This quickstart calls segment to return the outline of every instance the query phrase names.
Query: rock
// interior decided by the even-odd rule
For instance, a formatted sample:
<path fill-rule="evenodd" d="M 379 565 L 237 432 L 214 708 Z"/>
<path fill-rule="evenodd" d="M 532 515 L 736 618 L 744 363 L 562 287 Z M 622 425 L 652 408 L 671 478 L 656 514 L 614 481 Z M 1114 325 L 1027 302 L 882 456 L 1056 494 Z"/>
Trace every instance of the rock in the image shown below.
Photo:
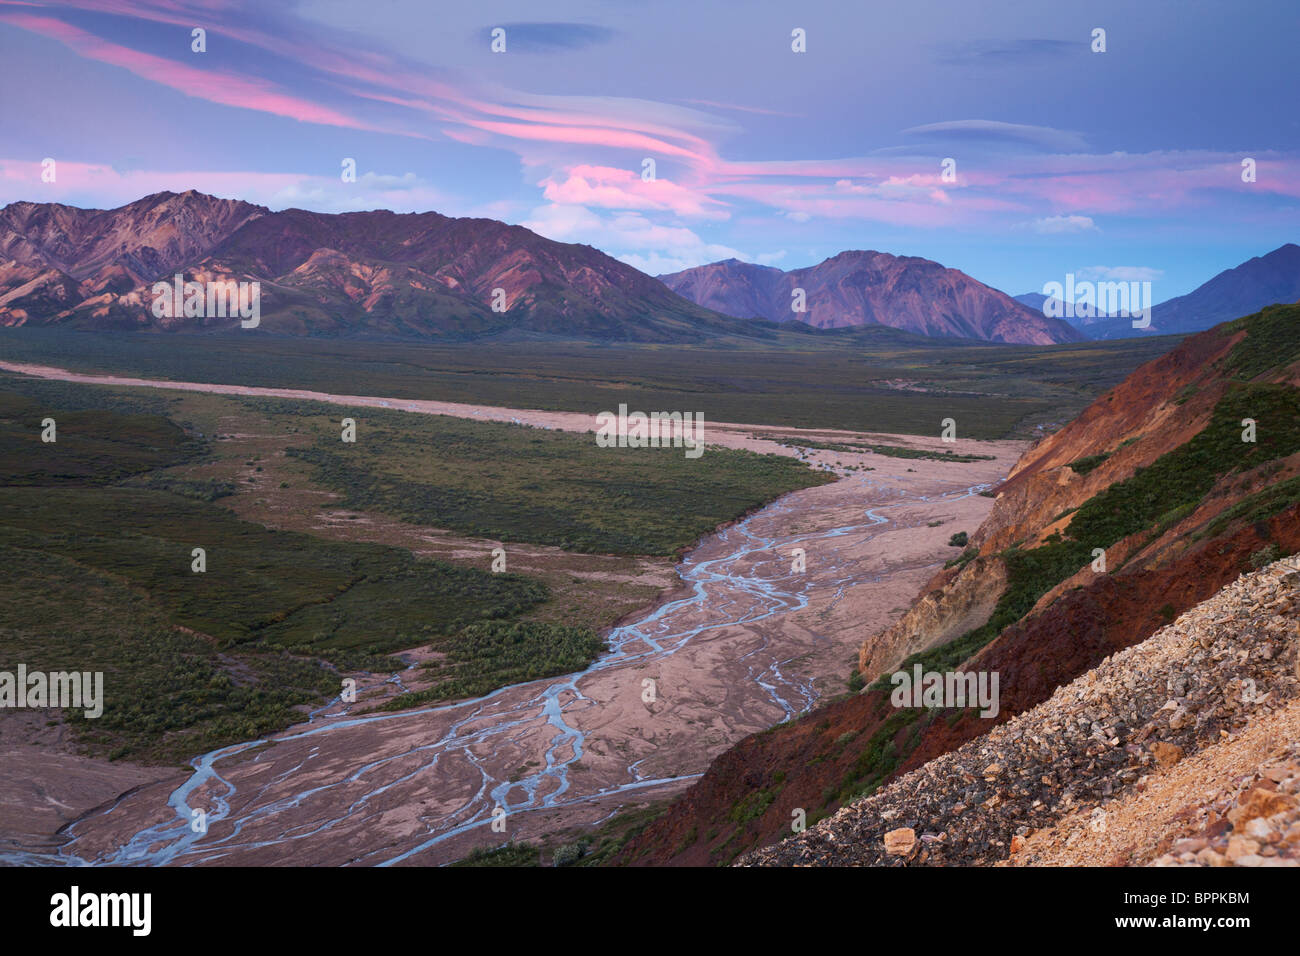
<path fill-rule="evenodd" d="M 1261 817 L 1258 817 L 1249 821 L 1244 829 L 1245 835 L 1262 842 L 1268 842 L 1276 835 L 1274 829 L 1268 821 Z"/>
<path fill-rule="evenodd" d="M 1243 857 L 1256 854 L 1260 848 L 1260 844 L 1256 841 L 1243 836 L 1232 836 L 1229 840 L 1225 856 L 1231 862 L 1235 862 Z"/>
<path fill-rule="evenodd" d="M 1197 862 L 1204 866 L 1209 866 L 1218 867 L 1228 865 L 1228 860 L 1222 855 L 1213 849 L 1207 848 L 1200 851 L 1196 856 Z"/>
<path fill-rule="evenodd" d="M 1184 757 L 1184 750 L 1177 745 L 1162 741 L 1158 741 L 1151 745 L 1151 751 L 1161 769 L 1166 769 L 1172 766 Z"/>
<path fill-rule="evenodd" d="M 1014 836 L 1011 841 L 1010 848 L 1010 853 L 1014 855 L 1020 852 L 1024 848 L 1026 841 L 1023 836 Z"/>
<path fill-rule="evenodd" d="M 1291 808 L 1295 802 L 1287 795 L 1256 787 L 1239 801 L 1237 807 L 1227 813 L 1227 817 L 1236 829 L 1243 829 L 1248 822 L 1259 817 L 1268 817 Z"/>
<path fill-rule="evenodd" d="M 886 833 L 883 839 L 886 853 L 893 856 L 909 856 L 916 847 L 917 839 L 915 832 L 912 828 L 902 827 Z"/>

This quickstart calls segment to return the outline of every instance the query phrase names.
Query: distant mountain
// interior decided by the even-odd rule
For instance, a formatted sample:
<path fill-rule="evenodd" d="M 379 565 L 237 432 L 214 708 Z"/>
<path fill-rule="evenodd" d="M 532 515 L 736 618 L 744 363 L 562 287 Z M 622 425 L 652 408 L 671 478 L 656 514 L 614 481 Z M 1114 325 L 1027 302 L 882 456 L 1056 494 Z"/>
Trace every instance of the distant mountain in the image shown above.
<path fill-rule="evenodd" d="M 776 321 L 798 320 L 820 329 L 879 324 L 933 337 L 956 337 L 1013 343 L 1046 344 L 1081 341 L 1086 338 L 1062 320 L 1049 318 L 959 271 L 919 257 L 900 257 L 873 251 L 846 251 L 813 267 L 787 271 L 731 259 L 659 277 L 670 289 L 703 306 L 734 316 L 756 316 Z M 806 312 L 791 311 L 796 289 L 804 289 Z"/>
<path fill-rule="evenodd" d="M 1084 329 L 1090 337 L 1101 339 L 1123 338 L 1149 334 L 1191 333 L 1205 330 L 1221 322 L 1258 311 L 1268 305 L 1300 302 L 1300 245 L 1288 243 L 1263 256 L 1253 258 L 1238 266 L 1220 273 L 1188 294 L 1154 305 L 1150 329 L 1133 329 L 1131 319 L 1119 318 L 1096 321 Z"/>
<path fill-rule="evenodd" d="M 1089 335 L 1089 325 L 1110 320 L 1111 315 L 1100 309 L 1096 310 L 1092 316 L 1076 316 L 1067 314 L 1061 299 L 1053 299 L 1057 304 L 1052 308 L 1058 312 L 1067 323 L 1083 332 L 1085 336 Z M 1048 314 L 1044 310 L 1045 304 L 1049 301 L 1045 294 L 1032 292 L 1014 296 L 1014 300 L 1042 314 Z"/>
<path fill-rule="evenodd" d="M 1013 296 L 1014 300 L 1036 311 L 1042 311 L 1043 304 L 1047 301 L 1047 296 L 1041 293 L 1034 293 L 1034 292 Z"/>
<path fill-rule="evenodd" d="M 19 202 L 0 209 L 0 325 L 64 325 L 81 328 L 221 329 L 237 327 L 238 318 L 154 317 L 152 284 L 181 272 L 187 281 L 235 280 L 260 282 L 261 330 L 291 334 L 398 336 L 463 339 L 514 331 L 625 341 L 686 341 L 719 335 L 770 336 L 772 326 L 718 314 L 675 295 L 661 283 L 591 247 L 550 241 L 524 228 L 486 219 L 453 219 L 433 212 L 403 215 L 382 211 L 328 215 L 297 209 L 273 212 L 263 207 L 192 192 L 160 192 L 114 210 L 84 210 L 62 205 Z M 497 295 L 505 311 L 491 308 Z"/>

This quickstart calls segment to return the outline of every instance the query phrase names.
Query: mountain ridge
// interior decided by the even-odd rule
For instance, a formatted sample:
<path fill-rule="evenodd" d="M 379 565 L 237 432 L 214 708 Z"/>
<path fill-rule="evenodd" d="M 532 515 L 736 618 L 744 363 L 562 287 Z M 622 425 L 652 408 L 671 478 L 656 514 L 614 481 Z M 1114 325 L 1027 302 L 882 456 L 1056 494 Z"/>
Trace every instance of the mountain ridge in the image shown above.
<path fill-rule="evenodd" d="M 112 210 L 85 210 L 60 204 L 14 203 L 0 209 L 0 325 L 49 324 L 80 328 L 174 330 L 234 329 L 237 318 L 155 317 L 150 308 L 152 283 L 182 272 L 189 281 L 254 281 L 260 284 L 261 326 L 268 331 L 289 334 L 402 336 L 457 339 L 522 331 L 624 341 L 680 342 L 718 336 L 771 337 L 772 324 L 731 318 L 694 305 L 639 271 L 589 246 L 554 242 L 525 228 L 492 220 L 383 210 L 332 214 L 300 209 L 278 211 L 191 191 L 156 193 Z"/>
<path fill-rule="evenodd" d="M 1054 344 L 1083 341 L 1087 338 L 1063 320 L 1049 318 L 960 271 L 921 257 L 896 255 L 870 250 L 845 250 L 813 266 L 788 271 L 729 259 L 657 277 L 672 290 L 699 304 L 730 315 L 754 315 L 774 321 L 799 321 L 821 329 L 877 324 L 935 337 L 967 338 L 1019 344 Z M 791 307 L 800 288 L 806 295 L 806 312 L 797 312 Z"/>

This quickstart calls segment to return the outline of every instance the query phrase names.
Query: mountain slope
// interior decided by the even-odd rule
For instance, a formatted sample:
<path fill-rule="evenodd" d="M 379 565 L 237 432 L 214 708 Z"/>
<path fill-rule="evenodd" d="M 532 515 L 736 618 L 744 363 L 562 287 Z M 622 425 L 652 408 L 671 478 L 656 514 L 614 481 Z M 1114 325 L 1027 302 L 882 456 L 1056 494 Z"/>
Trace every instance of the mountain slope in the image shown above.
<path fill-rule="evenodd" d="M 1060 319 L 1050 319 L 959 271 L 922 258 L 902 257 L 871 251 L 847 251 L 809 268 L 788 271 L 728 260 L 658 277 L 671 289 L 701 305 L 735 316 L 759 316 L 775 321 L 800 320 L 819 329 L 881 324 L 928 336 L 969 338 L 1008 343 L 1043 344 L 1082 341 L 1085 337 Z M 791 311 L 797 289 L 805 290 L 806 312 Z"/>
<path fill-rule="evenodd" d="M 993 509 L 958 563 L 937 573 L 901 621 L 862 643 L 859 668 L 869 687 L 777 728 L 745 739 L 719 757 L 699 781 L 622 851 L 624 863 L 724 863 L 789 834 L 792 811 L 803 809 L 810 824 L 1032 707 L 1112 654 L 1144 640 L 1184 610 L 1208 598 L 1263 556 L 1300 552 L 1300 306 L 1278 306 L 1196 335 L 1140 369 L 1061 430 L 1029 448 L 1000 488 Z M 1000 710 L 994 719 L 980 718 L 975 710 L 894 707 L 887 674 L 918 665 L 926 672 L 962 671 L 1000 675 Z M 1243 441 L 1246 420 L 1254 421 L 1254 441 Z"/>
<path fill-rule="evenodd" d="M 469 338 L 511 330 L 622 341 L 685 341 L 720 335 L 768 336 L 771 324 L 722 316 L 677 296 L 655 280 L 589 246 L 557 243 L 520 227 L 484 219 L 456 219 L 432 213 L 398 215 L 384 210 L 330 215 L 295 209 L 279 212 L 193 192 L 157 194 L 115 210 L 82 210 L 55 204 L 14 203 L 0 211 L 0 325 L 47 324 L 82 328 L 235 329 L 239 318 L 154 317 L 151 285 L 181 272 L 187 281 L 255 281 L 260 283 L 261 330 L 281 333 Z"/>
<path fill-rule="evenodd" d="M 1085 332 L 1097 339 L 1122 338 L 1145 334 L 1165 334 L 1198 332 L 1238 316 L 1253 313 L 1271 304 L 1288 304 L 1300 301 L 1300 245 L 1288 243 L 1263 256 L 1253 258 L 1238 266 L 1220 273 L 1186 295 L 1167 300 L 1152 307 L 1151 328 L 1144 330 L 1134 330 L 1129 318 L 1101 319 L 1088 325 Z"/>

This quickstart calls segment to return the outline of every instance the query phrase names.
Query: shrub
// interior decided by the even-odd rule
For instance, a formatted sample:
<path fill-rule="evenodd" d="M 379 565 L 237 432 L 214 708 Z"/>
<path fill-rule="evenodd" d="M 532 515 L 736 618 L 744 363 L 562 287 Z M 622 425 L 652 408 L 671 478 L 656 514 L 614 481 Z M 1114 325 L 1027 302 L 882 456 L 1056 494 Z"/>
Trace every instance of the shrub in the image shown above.
<path fill-rule="evenodd" d="M 558 867 L 568 866 L 576 862 L 586 855 L 587 847 L 586 843 L 581 841 L 562 845 L 553 853 L 553 866 Z"/>
<path fill-rule="evenodd" d="M 1272 543 L 1250 555 L 1250 563 L 1253 568 L 1258 569 L 1266 566 L 1278 560 L 1282 557 L 1278 544 Z"/>
<path fill-rule="evenodd" d="M 1075 461 L 1070 464 L 1071 469 L 1078 475 L 1086 475 L 1110 457 L 1110 452 L 1102 452 L 1097 454 L 1086 456 Z"/>

